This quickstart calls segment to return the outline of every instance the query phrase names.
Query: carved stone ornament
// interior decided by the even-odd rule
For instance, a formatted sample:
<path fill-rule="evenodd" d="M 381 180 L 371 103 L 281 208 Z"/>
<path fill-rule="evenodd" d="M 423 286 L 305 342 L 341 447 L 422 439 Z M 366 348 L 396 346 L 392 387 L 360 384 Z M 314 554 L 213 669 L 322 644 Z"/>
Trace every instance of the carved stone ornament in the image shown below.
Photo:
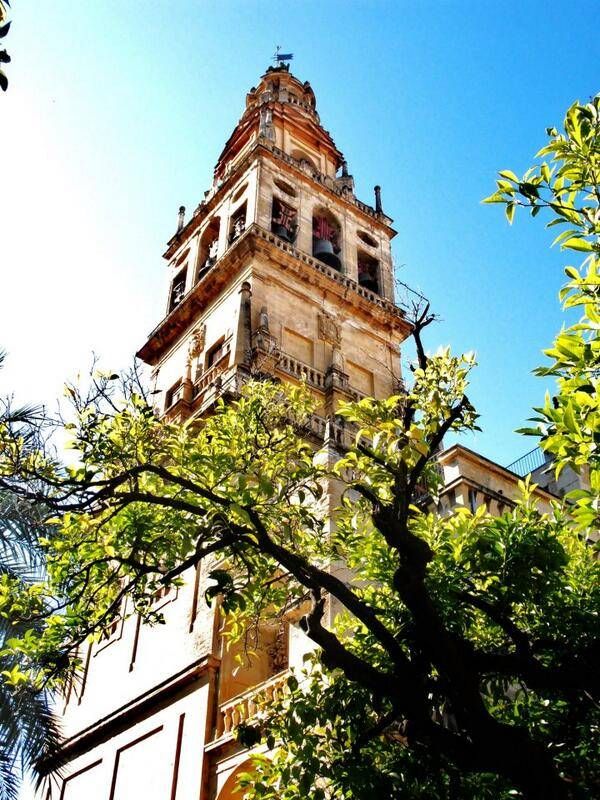
<path fill-rule="evenodd" d="M 271 646 L 267 650 L 269 658 L 270 666 L 272 673 L 276 674 L 288 668 L 289 664 L 287 640 L 287 625 L 282 621 L 278 629 L 275 640 Z"/>
<path fill-rule="evenodd" d="M 335 346 L 339 346 L 341 343 L 341 325 L 329 314 L 323 311 L 318 318 L 318 334 L 320 338 Z"/>
<path fill-rule="evenodd" d="M 191 335 L 188 352 L 188 357 L 190 361 L 199 356 L 202 352 L 205 346 L 206 326 L 202 323 Z"/>
<path fill-rule="evenodd" d="M 332 357 L 331 366 L 338 371 L 343 372 L 344 370 L 344 360 L 340 348 L 334 345 L 332 352 Z"/>
<path fill-rule="evenodd" d="M 260 111 L 259 135 L 273 141 L 275 140 L 275 133 L 272 118 L 272 111 L 270 108 L 262 107 Z"/>
<path fill-rule="evenodd" d="M 260 326 L 261 330 L 265 332 L 269 332 L 269 319 L 267 310 L 266 306 L 263 306 L 260 311 Z"/>

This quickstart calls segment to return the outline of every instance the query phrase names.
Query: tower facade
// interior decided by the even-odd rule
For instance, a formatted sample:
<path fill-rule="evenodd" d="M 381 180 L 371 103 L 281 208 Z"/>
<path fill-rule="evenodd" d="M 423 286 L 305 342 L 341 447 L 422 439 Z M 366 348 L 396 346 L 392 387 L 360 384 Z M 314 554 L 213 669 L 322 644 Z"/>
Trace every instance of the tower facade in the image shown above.
<path fill-rule="evenodd" d="M 165 315 L 137 354 L 151 367 L 159 411 L 175 421 L 207 415 L 218 398 L 234 397 L 247 379 L 267 374 L 290 382 L 306 381 L 318 405 L 311 424 L 315 442 L 327 439 L 335 449 L 346 435 L 335 414 L 339 400 L 389 396 L 401 387 L 400 348 L 411 327 L 401 307 L 395 304 L 391 250 L 392 220 L 383 213 L 378 187 L 373 208 L 357 199 L 344 157 L 320 122 L 313 90 L 282 65 L 269 69 L 246 97 L 246 109 L 218 159 L 212 186 L 187 222 L 181 209 L 177 232 L 167 244 L 168 286 Z M 257 657 L 245 667 L 236 666 L 235 654 L 224 647 L 221 635 L 223 621 L 217 608 L 207 608 L 204 598 L 205 573 L 202 566 L 188 574 L 185 586 L 154 598 L 167 624 L 150 628 L 124 613 L 83 655 L 84 675 L 66 697 L 64 723 L 69 761 L 60 800 L 167 800 L 212 800 L 232 797 L 235 775 L 248 756 L 232 736 L 234 724 L 250 714 L 254 697 L 276 693 L 288 669 L 299 663 L 309 644 L 292 622 L 263 630 Z"/>

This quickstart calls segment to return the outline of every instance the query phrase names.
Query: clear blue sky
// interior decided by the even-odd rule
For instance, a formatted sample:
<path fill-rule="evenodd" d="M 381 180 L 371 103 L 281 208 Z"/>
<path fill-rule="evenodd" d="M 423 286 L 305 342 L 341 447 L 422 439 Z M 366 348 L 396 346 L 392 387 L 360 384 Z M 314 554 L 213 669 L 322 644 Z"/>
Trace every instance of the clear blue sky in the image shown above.
<path fill-rule="evenodd" d="M 498 207 L 480 206 L 480 198 L 491 192 L 497 168 L 524 169 L 544 139 L 546 126 L 559 123 L 568 104 L 598 92 L 596 2 L 586 5 L 585 19 L 574 25 L 565 4 L 466 2 L 195 2 L 14 0 L 8 47 L 12 57 L 9 92 L 0 98 L 3 173 L 0 224 L 0 345 L 10 352 L 0 391 L 14 390 L 21 400 L 51 402 L 64 381 L 89 365 L 92 349 L 112 368 L 124 366 L 163 313 L 165 298 L 164 244 L 174 231 L 178 205 L 194 208 L 211 182 L 212 169 L 221 148 L 243 110 L 245 94 L 268 65 L 276 44 L 294 53 L 293 72 L 312 83 L 323 123 L 347 158 L 360 198 L 371 202 L 373 184 L 382 184 L 384 209 L 396 222 L 395 257 L 402 279 L 427 295 L 443 321 L 429 333 L 428 346 L 449 343 L 456 350 L 477 350 L 479 362 L 470 395 L 482 413 L 483 434 L 464 443 L 505 464 L 532 447 L 532 442 L 513 433 L 543 396 L 544 384 L 529 374 L 563 320 L 556 297 L 562 278 L 563 254 L 549 250 L 550 236 L 539 220 L 522 219 L 509 229 Z"/>

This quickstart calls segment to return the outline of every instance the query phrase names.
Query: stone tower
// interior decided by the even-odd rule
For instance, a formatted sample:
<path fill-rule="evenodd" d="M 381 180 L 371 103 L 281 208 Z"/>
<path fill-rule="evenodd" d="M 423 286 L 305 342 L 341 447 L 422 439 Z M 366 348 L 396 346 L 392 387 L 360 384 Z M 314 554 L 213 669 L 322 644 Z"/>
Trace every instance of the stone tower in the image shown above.
<path fill-rule="evenodd" d="M 321 124 L 312 87 L 293 76 L 286 65 L 269 68 L 246 98 L 246 109 L 218 159 L 212 186 L 186 223 L 181 208 L 178 227 L 165 252 L 169 275 L 166 314 L 137 354 L 152 367 L 159 410 L 169 418 L 181 420 L 207 414 L 218 398 L 233 396 L 251 376 L 268 374 L 293 383 L 304 379 L 318 401 L 312 427 L 315 440 L 328 439 L 332 448 L 342 443 L 344 430 L 334 417 L 338 401 L 370 395 L 385 397 L 397 391 L 401 383 L 399 350 L 411 327 L 400 307 L 395 304 L 391 253 L 392 221 L 382 212 L 379 188 L 375 187 L 375 208 L 357 200 L 344 157 Z M 236 771 L 248 756 L 232 737 L 232 726 L 251 712 L 253 696 L 275 692 L 287 669 L 299 662 L 308 644 L 294 624 L 263 632 L 259 656 L 245 668 L 236 667 L 233 654 L 222 647 L 220 611 L 205 605 L 203 567 L 189 573 L 185 586 L 154 598 L 167 624 L 149 629 L 126 612 L 83 655 L 84 675 L 71 689 L 65 707 L 66 750 L 69 760 L 60 800 L 208 800 L 230 798 Z"/>

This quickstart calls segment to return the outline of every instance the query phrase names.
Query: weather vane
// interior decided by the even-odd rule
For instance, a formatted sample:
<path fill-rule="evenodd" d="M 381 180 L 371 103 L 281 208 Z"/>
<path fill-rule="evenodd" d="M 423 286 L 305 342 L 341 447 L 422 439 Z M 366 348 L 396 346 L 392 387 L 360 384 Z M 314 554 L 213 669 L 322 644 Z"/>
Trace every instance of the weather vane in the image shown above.
<path fill-rule="evenodd" d="M 273 60 L 276 64 L 281 63 L 290 62 L 293 58 L 293 53 L 280 53 L 281 47 L 280 45 L 277 45 L 275 53 L 273 57 Z"/>

